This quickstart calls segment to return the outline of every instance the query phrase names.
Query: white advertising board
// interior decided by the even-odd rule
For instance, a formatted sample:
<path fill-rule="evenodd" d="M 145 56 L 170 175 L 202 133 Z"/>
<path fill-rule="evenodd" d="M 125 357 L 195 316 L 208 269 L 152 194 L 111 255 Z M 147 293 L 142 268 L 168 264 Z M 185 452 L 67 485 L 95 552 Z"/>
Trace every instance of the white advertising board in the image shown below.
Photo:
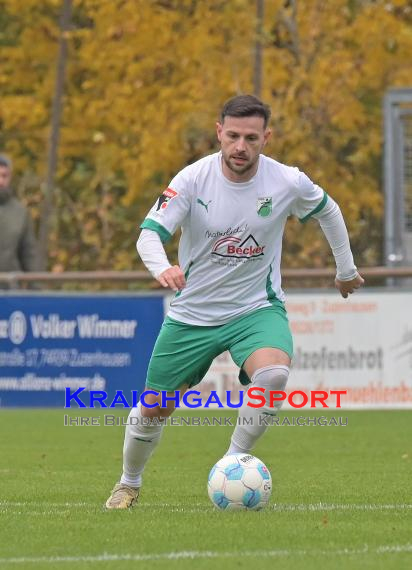
<path fill-rule="evenodd" d="M 371 408 L 412 408 L 412 292 L 359 292 L 345 300 L 339 297 L 336 291 L 328 291 L 324 293 L 290 293 L 286 304 L 294 340 L 294 359 L 286 392 L 301 390 L 308 394 L 311 390 L 347 390 L 341 399 L 342 409 Z M 238 381 L 238 368 L 234 365 L 229 353 L 224 353 L 214 361 L 204 380 L 195 388 L 200 391 L 203 401 L 214 389 L 222 401 L 226 401 L 225 390 L 232 390 L 232 402 L 239 401 L 236 394 L 241 387 Z M 331 409 L 335 409 L 335 399 L 331 399 Z M 284 408 L 291 407 L 285 402 Z"/>

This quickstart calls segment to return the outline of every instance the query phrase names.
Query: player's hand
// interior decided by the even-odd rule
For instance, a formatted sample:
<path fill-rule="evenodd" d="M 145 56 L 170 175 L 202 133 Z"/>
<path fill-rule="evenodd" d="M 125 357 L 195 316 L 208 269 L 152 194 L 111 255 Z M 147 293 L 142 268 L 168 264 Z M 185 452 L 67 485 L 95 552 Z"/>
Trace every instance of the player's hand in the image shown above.
<path fill-rule="evenodd" d="M 347 298 L 349 294 L 353 294 L 355 290 L 360 288 L 364 284 L 364 280 L 358 273 L 355 278 L 349 281 L 342 281 L 336 278 L 335 281 L 335 286 L 340 292 L 343 298 Z"/>
<path fill-rule="evenodd" d="M 157 278 L 157 279 L 162 286 L 166 288 L 170 288 L 174 291 L 180 291 L 186 286 L 186 282 L 183 271 L 181 269 L 178 265 L 175 265 L 162 272 Z"/>

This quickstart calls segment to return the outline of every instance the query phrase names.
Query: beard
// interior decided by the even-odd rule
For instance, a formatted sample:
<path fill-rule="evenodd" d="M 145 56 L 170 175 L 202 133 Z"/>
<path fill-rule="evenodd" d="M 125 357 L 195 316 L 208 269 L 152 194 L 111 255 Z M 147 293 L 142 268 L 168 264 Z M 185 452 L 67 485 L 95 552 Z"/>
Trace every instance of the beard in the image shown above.
<path fill-rule="evenodd" d="M 242 165 L 237 165 L 232 162 L 231 161 L 230 157 L 222 153 L 223 160 L 228 168 L 233 172 L 239 175 L 247 174 L 246 173 L 253 170 L 258 160 L 258 156 L 254 161 L 250 160 L 246 160 L 246 162 Z"/>
<path fill-rule="evenodd" d="M 0 189 L 0 204 L 4 204 L 5 203 L 11 198 L 12 194 L 12 192 L 10 188 L 3 188 L 5 189 Z"/>

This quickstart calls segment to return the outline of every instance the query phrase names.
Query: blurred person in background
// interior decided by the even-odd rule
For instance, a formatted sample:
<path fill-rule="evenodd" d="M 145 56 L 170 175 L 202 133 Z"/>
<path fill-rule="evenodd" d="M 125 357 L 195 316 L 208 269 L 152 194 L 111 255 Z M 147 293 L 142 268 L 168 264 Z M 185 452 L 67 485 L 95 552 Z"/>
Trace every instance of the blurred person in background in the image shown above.
<path fill-rule="evenodd" d="M 0 154 L 0 272 L 29 271 L 35 271 L 39 270 L 39 261 L 38 248 L 33 228 L 33 223 L 29 211 L 14 195 L 11 187 L 12 169 L 12 164 L 9 158 Z"/>

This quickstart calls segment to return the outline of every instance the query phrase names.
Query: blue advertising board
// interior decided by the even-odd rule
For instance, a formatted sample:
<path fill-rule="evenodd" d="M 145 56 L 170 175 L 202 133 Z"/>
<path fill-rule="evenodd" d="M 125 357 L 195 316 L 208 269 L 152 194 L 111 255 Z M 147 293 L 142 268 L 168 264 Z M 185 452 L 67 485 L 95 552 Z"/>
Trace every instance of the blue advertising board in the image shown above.
<path fill-rule="evenodd" d="M 72 392 L 81 387 L 85 388 L 81 398 L 88 405 L 88 398 L 82 396 L 91 390 L 107 391 L 109 404 L 117 390 L 122 390 L 129 402 L 132 389 L 143 391 L 148 363 L 164 317 L 163 296 L 111 295 L 104 294 L 98 295 L 5 295 L 0 296 L 0 406 L 52 406 L 65 407 L 65 390 L 68 386 Z"/>

